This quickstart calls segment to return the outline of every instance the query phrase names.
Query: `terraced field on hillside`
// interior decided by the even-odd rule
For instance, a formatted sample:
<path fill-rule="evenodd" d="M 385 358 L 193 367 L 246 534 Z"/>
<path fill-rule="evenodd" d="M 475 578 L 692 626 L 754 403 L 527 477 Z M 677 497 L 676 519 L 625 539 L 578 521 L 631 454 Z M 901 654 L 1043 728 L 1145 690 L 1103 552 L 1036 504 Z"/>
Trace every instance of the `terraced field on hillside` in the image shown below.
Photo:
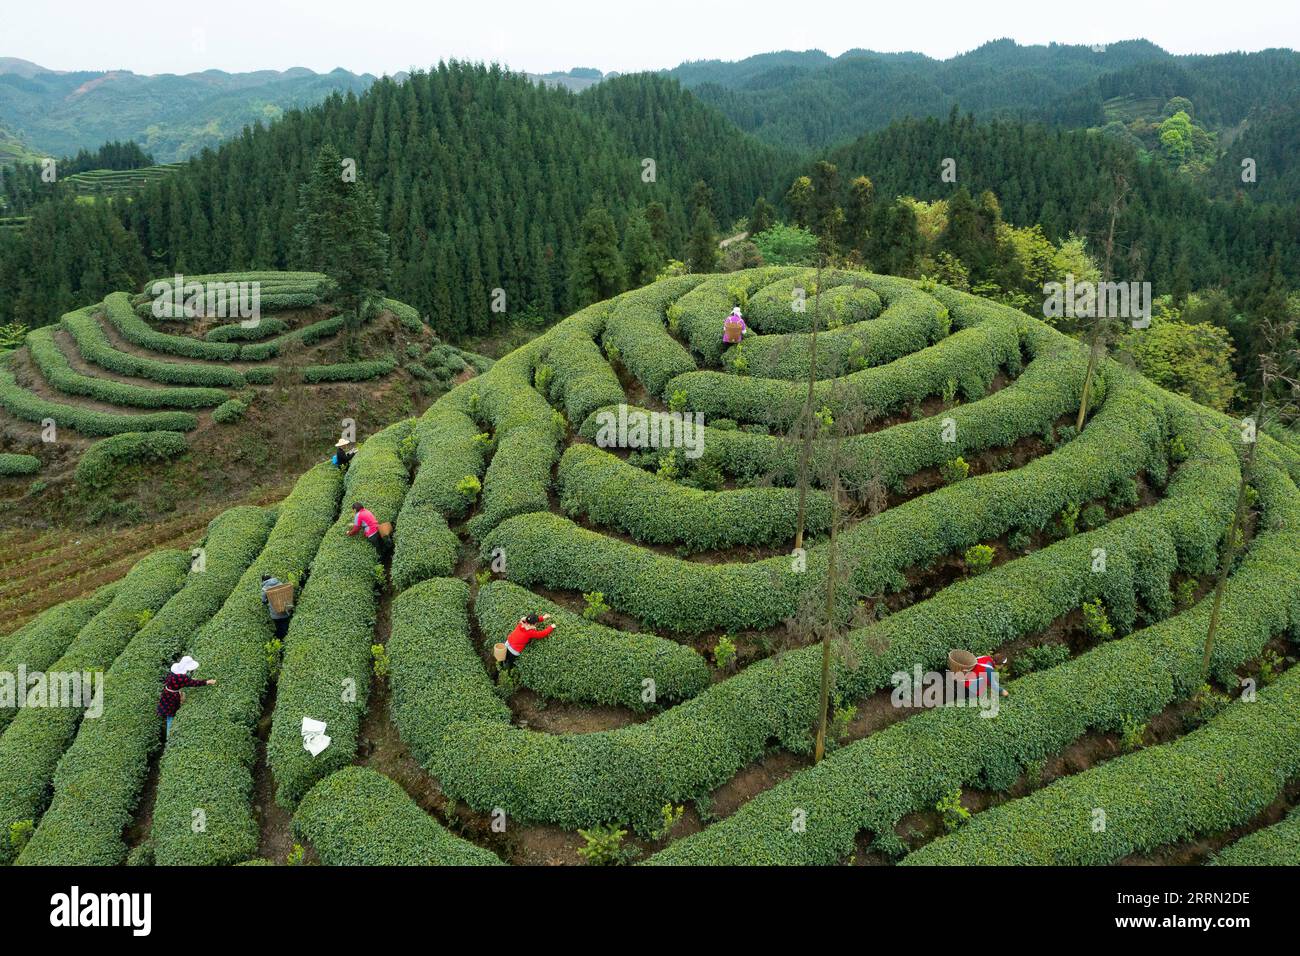
<path fill-rule="evenodd" d="M 214 519 L 200 538 L 207 569 L 190 571 L 188 549 L 158 551 L 94 594 L 54 607 L 0 642 L 0 668 L 108 667 L 104 717 L 29 708 L 0 713 L 0 827 L 32 819 L 34 836 L 8 863 L 280 863 L 296 840 L 321 864 L 579 863 L 580 830 L 619 824 L 648 864 L 1034 863 L 1082 864 L 1296 859 L 1290 812 L 1300 796 L 1300 672 L 1291 666 L 1300 634 L 1300 453 L 1266 437 L 1258 448 L 1244 547 L 1225 590 L 1207 685 L 1200 660 L 1211 613 L 1210 579 L 1234 511 L 1242 465 L 1240 424 L 1161 390 L 1115 362 L 1102 363 L 1084 429 L 1073 428 L 1087 366 L 1082 347 L 1023 314 L 947 288 L 861 273 L 812 274 L 799 269 L 672 278 L 584 309 L 410 418 L 366 437 L 346 475 L 318 464 L 275 507 L 236 507 Z M 893 706 L 895 673 L 943 670 L 950 647 L 1009 652 L 1016 668 L 995 717 L 973 708 Z M 832 654 L 837 718 L 828 756 L 812 764 L 822 650 L 794 621 L 825 600 L 834 527 L 837 599 L 850 623 Z M 606 441 L 619 407 L 704 414 L 702 457 Z M 800 446 L 782 435 L 798 412 L 811 368 L 826 433 L 813 442 L 805 553 L 792 555 Z M 164 664 L 184 650 L 219 684 L 190 694 L 164 751 L 153 705 Z M 526 649 L 507 683 L 498 682 L 490 650 L 527 611 L 551 612 L 559 629 Z M 265 648 L 273 633 L 257 592 L 264 572 L 302 585 L 280 662 Z M 355 500 L 394 525 L 395 553 L 385 568 L 368 542 L 345 535 Z M 721 343 L 721 317 L 741 301 L 753 332 L 738 348 Z M 302 718 L 326 720 L 331 744 L 314 758 L 302 746 Z M 246 374 L 239 355 L 193 366 Z M 814 312 L 830 325 L 813 342 L 806 332 Z M 376 677 L 374 645 L 389 667 Z"/>

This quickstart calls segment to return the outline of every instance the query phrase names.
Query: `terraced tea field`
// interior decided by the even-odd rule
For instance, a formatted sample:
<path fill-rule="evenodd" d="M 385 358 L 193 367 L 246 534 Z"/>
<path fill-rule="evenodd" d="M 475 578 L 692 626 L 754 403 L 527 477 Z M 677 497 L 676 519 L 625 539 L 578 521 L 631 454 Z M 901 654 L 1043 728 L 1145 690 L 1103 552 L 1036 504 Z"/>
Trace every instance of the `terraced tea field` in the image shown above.
<path fill-rule="evenodd" d="M 0 827 L 31 819 L 33 836 L 7 863 L 281 863 L 295 841 L 321 864 L 580 863 L 587 834 L 625 829 L 622 851 L 650 864 L 1039 863 L 1297 861 L 1293 810 L 1300 795 L 1300 672 L 1291 666 L 1300 634 L 1300 453 L 1267 437 L 1257 449 L 1244 546 L 1223 595 L 1207 679 L 1201 661 L 1214 598 L 1209 586 L 1237 500 L 1243 452 L 1239 423 L 1162 390 L 1109 359 L 1100 364 L 1083 430 L 1075 430 L 1088 357 L 1080 345 L 1021 313 L 938 285 L 850 272 L 774 269 L 668 279 L 582 310 L 411 417 L 366 437 L 346 475 L 323 463 L 305 473 L 277 507 L 236 506 L 194 534 L 207 568 L 192 572 L 188 546 L 151 553 L 118 582 L 45 612 L 0 642 L 3 668 L 108 668 L 104 716 L 25 709 L 0 712 Z M 999 708 L 894 706 L 894 674 L 943 670 L 951 647 L 1012 657 Z M 52 347 L 123 375 L 150 377 L 126 297 L 67 318 Z M 44 341 L 7 368 L 1 393 L 11 414 L 53 414 L 93 432 L 101 418 L 32 386 Z M 813 764 L 823 648 L 799 621 L 826 602 L 842 611 L 843 631 L 831 644 L 835 719 L 825 759 Z M 165 663 L 190 652 L 219 683 L 191 694 L 165 747 L 153 707 Z M 189 356 L 183 383 L 197 409 L 263 366 L 234 343 L 235 354 Z M 804 551 L 794 551 L 802 445 L 784 435 L 805 400 L 808 372 L 825 431 L 811 442 Z M 704 415 L 698 447 L 682 429 L 674 448 L 629 448 L 636 412 Z M 498 678 L 491 650 L 526 612 L 551 613 L 558 630 L 528 646 L 506 680 Z M 301 585 L 280 660 L 258 587 L 264 573 Z M 395 552 L 385 568 L 368 541 L 346 535 L 356 500 L 394 527 Z M 739 347 L 723 345 L 720 318 L 740 302 L 752 332 Z M 326 721 L 330 744 L 314 757 L 303 746 L 302 718 Z"/>

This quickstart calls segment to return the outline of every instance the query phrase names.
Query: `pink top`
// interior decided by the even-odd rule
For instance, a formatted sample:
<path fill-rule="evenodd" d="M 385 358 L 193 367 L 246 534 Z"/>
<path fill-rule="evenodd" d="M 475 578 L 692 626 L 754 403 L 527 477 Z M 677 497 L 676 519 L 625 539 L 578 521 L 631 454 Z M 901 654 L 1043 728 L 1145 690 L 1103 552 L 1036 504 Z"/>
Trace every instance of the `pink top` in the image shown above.
<path fill-rule="evenodd" d="M 369 538 L 375 535 L 378 531 L 378 523 L 373 514 L 367 509 L 363 508 L 356 514 L 353 527 L 362 527 L 365 537 Z"/>

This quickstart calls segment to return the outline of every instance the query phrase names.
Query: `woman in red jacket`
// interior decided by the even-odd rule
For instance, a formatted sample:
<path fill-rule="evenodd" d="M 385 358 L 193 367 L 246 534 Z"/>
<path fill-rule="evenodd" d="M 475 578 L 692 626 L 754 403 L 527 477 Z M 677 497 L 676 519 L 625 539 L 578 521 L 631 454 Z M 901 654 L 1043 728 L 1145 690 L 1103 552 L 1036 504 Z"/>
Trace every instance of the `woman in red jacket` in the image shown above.
<path fill-rule="evenodd" d="M 211 686 L 218 682 L 214 679 L 200 680 L 190 677 L 190 673 L 199 667 L 199 663 L 193 658 L 187 655 L 172 665 L 163 682 L 163 686 L 156 712 L 165 719 L 165 737 L 169 737 L 174 717 L 184 700 L 183 690 L 188 687 Z"/>
<path fill-rule="evenodd" d="M 531 614 L 520 620 L 506 641 L 506 651 L 505 658 L 501 663 L 502 669 L 507 669 L 513 666 L 515 660 L 530 641 L 545 638 L 554 630 L 554 625 L 543 626 L 543 622 L 548 621 L 549 615 Z"/>

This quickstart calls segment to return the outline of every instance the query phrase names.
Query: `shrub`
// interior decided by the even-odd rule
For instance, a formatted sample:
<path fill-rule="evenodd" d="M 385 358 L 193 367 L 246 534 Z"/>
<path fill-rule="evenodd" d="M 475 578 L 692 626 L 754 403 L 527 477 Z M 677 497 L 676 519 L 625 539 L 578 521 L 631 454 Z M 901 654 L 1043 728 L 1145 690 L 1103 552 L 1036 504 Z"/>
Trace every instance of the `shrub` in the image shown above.
<path fill-rule="evenodd" d="M 1070 659 L 1070 647 L 1064 644 L 1048 643 L 1026 648 L 1018 653 L 1011 662 L 1012 673 L 1016 676 L 1022 676 L 1036 671 L 1043 670 L 1063 664 Z"/>
<path fill-rule="evenodd" d="M 120 375 L 145 378 L 162 384 L 207 387 L 243 387 L 247 382 L 246 377 L 237 370 L 220 365 L 208 365 L 162 361 L 122 352 L 112 346 L 100 324 L 93 317 L 94 309 L 84 309 L 63 315 L 62 325 L 76 341 L 79 352 L 87 361 Z"/>
<path fill-rule="evenodd" d="M 343 768 L 316 784 L 302 801 L 293 817 L 293 833 L 311 842 L 323 864 L 334 866 L 476 866 L 501 864 L 492 853 L 450 833 L 410 799 L 398 784 L 368 768 L 354 766 Z"/>
<path fill-rule="evenodd" d="M 1108 640 L 1114 637 L 1114 629 L 1102 600 L 1098 598 L 1082 604 L 1081 610 L 1086 634 L 1093 640 Z"/>
<path fill-rule="evenodd" d="M 307 366 L 302 371 L 303 382 L 310 384 L 328 382 L 359 382 L 381 377 L 390 373 L 396 368 L 396 362 L 390 358 L 326 365 Z"/>
<path fill-rule="evenodd" d="M 21 388 L 7 367 L 0 367 L 0 406 L 19 419 L 39 423 L 51 418 L 59 427 L 69 428 L 88 436 L 116 435 L 126 432 L 161 431 L 188 431 L 197 427 L 198 420 L 193 414 L 186 412 L 165 412 L 139 415 L 104 412 L 49 401 Z"/>
<path fill-rule="evenodd" d="M 182 588 L 138 630 L 104 676 L 113 693 L 105 695 L 103 714 L 97 719 L 83 722 L 75 741 L 61 759 L 53 779 L 54 797 L 29 847 L 19 856 L 19 864 L 112 865 L 121 864 L 128 850 L 122 838 L 143 788 L 151 756 L 160 746 L 162 726 L 154 707 L 158 698 L 160 675 L 184 648 L 185 641 L 217 613 L 263 545 L 270 527 L 269 515 L 260 508 L 240 507 L 228 510 L 211 522 L 203 543 L 206 555 L 203 573 L 189 573 Z"/>
<path fill-rule="evenodd" d="M 1300 807 L 1291 811 L 1283 821 L 1250 834 L 1221 850 L 1209 861 L 1207 865 L 1234 866 L 1300 866 Z"/>
<path fill-rule="evenodd" d="M 578 854 L 588 865 L 619 865 L 631 862 L 639 853 L 639 848 L 632 846 L 623 846 L 627 831 L 614 825 L 595 827 L 589 830 L 579 829 L 579 835 L 585 839 L 585 845 L 577 849 Z"/>
<path fill-rule="evenodd" d="M 248 403 L 237 399 L 231 399 L 218 406 L 212 413 L 213 421 L 222 424 L 231 424 L 240 420 L 248 409 Z"/>
<path fill-rule="evenodd" d="M 944 463 L 940 468 L 940 476 L 944 484 L 953 484 L 967 478 L 970 473 L 970 467 L 963 457 L 959 456 Z"/>
<path fill-rule="evenodd" d="M 0 453 L 0 477 L 7 477 L 28 475 L 37 473 L 41 467 L 40 459 L 34 456 L 25 454 Z"/>
<path fill-rule="evenodd" d="M 208 342 L 248 342 L 257 341 L 289 331 L 289 325 L 281 319 L 271 318 L 264 318 L 251 327 L 239 322 L 217 326 L 209 330 L 204 337 Z"/>
<path fill-rule="evenodd" d="M 973 575 L 981 574 L 991 567 L 996 554 L 994 548 L 984 545 L 974 545 L 964 552 L 963 559 L 968 572 Z"/>
<path fill-rule="evenodd" d="M 7 828 L 16 821 L 34 820 L 47 806 L 54 769 L 77 732 L 83 710 L 77 707 L 21 708 L 0 740 L 0 827 Z M 105 670 L 137 634 L 140 611 L 157 611 L 181 588 L 190 564 L 189 556 L 180 551 L 159 551 L 141 560 L 132 570 L 108 607 L 95 616 L 81 631 L 59 659 L 50 665 L 50 671 L 74 673 Z M 0 862 L 9 863 L 15 858 L 12 847 L 0 846 Z"/>
<path fill-rule="evenodd" d="M 218 405 L 226 399 L 226 392 L 215 388 L 150 388 L 84 375 L 75 371 L 54 339 L 54 328 L 46 326 L 29 333 L 27 340 L 29 352 L 49 384 L 65 394 L 84 396 L 101 402 L 138 408 L 181 408 L 192 409 Z"/>
<path fill-rule="evenodd" d="M 152 832 L 159 865 L 226 865 L 254 857 L 260 835 L 252 806 L 256 754 L 254 729 L 263 711 L 262 698 L 270 677 L 265 644 L 274 637 L 271 622 L 261 601 L 260 576 L 268 573 L 282 580 L 302 581 L 324 535 L 337 516 L 343 481 L 336 468 L 323 462 L 301 477 L 289 496 L 279 504 L 276 521 L 261 553 L 245 573 L 222 608 L 191 640 L 191 652 L 220 684 L 192 696 L 178 714 L 161 761 Z M 194 808 L 205 808 L 205 828 L 197 832 L 194 827 Z"/>
<path fill-rule="evenodd" d="M 184 454 L 189 447 L 185 435 L 176 432 L 160 431 L 140 433 L 127 432 L 103 439 L 92 445 L 79 460 L 74 473 L 78 483 L 87 488 L 96 489 L 110 485 L 121 470 L 134 465 L 143 465 L 171 459 Z"/>
<path fill-rule="evenodd" d="M 106 297 L 102 305 L 104 314 L 126 341 L 145 349 L 192 359 L 227 361 L 238 358 L 239 348 L 236 344 L 228 342 L 210 342 L 189 337 L 157 332 L 135 312 L 126 293 L 115 292 Z"/>

